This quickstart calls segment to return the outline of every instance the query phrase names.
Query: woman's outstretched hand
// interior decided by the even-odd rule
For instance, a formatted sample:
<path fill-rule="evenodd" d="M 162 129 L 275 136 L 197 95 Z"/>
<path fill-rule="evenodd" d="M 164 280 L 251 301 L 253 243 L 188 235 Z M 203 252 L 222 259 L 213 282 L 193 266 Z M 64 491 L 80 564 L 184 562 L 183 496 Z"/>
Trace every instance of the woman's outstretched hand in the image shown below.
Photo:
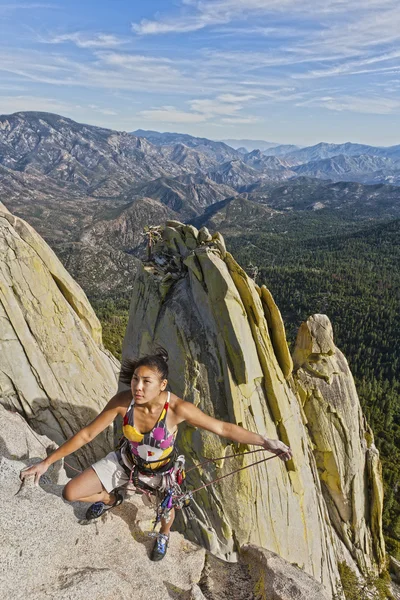
<path fill-rule="evenodd" d="M 34 481 L 35 485 L 39 485 L 39 481 L 41 476 L 48 470 L 48 466 L 44 460 L 40 462 L 22 470 L 21 469 L 20 475 L 20 479 L 23 481 L 27 477 L 34 476 Z"/>
<path fill-rule="evenodd" d="M 264 438 L 263 448 L 274 454 L 278 455 L 281 460 L 286 461 L 290 460 L 293 456 L 293 453 L 290 447 L 289 447 L 279 440 L 275 440 Z"/>

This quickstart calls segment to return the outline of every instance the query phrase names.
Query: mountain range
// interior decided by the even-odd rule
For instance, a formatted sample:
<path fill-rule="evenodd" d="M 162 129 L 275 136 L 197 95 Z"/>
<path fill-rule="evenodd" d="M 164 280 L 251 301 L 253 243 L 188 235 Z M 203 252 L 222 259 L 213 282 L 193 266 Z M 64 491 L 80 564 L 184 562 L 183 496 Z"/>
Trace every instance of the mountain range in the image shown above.
<path fill-rule="evenodd" d="M 231 147 L 225 143 L 187 135 L 140 130 L 130 133 L 81 124 L 59 115 L 37 112 L 21 112 L 0 116 L 0 199 L 12 212 L 26 219 L 49 243 L 89 294 L 102 294 L 129 288 L 137 265 L 136 258 L 145 256 L 146 241 L 142 230 L 147 224 L 158 225 L 170 219 L 196 223 L 228 231 L 262 227 L 269 220 L 295 211 L 331 212 L 336 218 L 339 213 L 354 220 L 395 218 L 400 216 L 400 189 L 393 184 L 400 183 L 400 146 L 381 148 L 349 143 L 339 145 L 322 143 L 308 148 L 300 148 L 290 145 L 254 149 L 249 152 Z"/>

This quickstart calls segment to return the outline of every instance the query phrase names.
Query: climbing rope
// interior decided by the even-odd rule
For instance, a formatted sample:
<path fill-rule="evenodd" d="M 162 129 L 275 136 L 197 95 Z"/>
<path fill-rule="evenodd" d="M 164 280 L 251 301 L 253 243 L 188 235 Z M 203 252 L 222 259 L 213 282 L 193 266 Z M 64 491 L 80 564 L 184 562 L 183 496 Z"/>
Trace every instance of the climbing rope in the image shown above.
<path fill-rule="evenodd" d="M 171 486 L 166 489 L 163 497 L 160 497 L 156 510 L 156 517 L 153 523 L 153 532 L 149 535 L 154 535 L 154 530 L 158 522 L 163 518 L 167 523 L 170 518 L 170 514 L 173 508 L 183 509 L 184 507 L 190 511 L 189 505 L 195 493 L 203 489 L 220 481 L 225 478 L 243 470 L 273 459 L 285 453 L 280 451 L 280 453 L 269 456 L 253 463 L 243 466 L 202 485 L 195 489 L 183 493 L 179 484 L 175 481 L 171 481 Z M 251 451 L 225 456 L 213 459 L 209 459 L 190 468 L 187 473 L 195 469 L 198 469 L 209 463 L 245 455 L 267 450 L 265 449 L 258 449 Z"/>
<path fill-rule="evenodd" d="M 255 462 L 248 465 L 243 466 L 233 471 L 215 479 L 212 481 L 202 485 L 197 488 L 196 489 L 181 495 L 180 497 L 184 497 L 189 494 L 193 495 L 194 493 L 211 485 L 227 477 L 243 470 L 264 462 L 271 460 L 279 456 L 285 452 L 281 452 L 272 456 L 267 457 Z M 250 451 L 244 453 L 236 454 L 218 458 L 216 459 L 209 459 L 203 463 L 196 465 L 187 471 L 188 473 L 192 470 L 210 462 L 232 458 L 261 451 L 266 451 L 263 449 L 258 450 Z"/>

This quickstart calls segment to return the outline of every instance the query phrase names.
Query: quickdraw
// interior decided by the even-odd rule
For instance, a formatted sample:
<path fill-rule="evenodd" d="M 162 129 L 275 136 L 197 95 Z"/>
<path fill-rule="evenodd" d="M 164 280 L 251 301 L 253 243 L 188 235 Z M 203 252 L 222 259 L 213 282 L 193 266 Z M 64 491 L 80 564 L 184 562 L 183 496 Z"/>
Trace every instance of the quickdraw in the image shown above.
<path fill-rule="evenodd" d="M 185 480 L 186 476 L 185 469 L 185 457 L 181 454 L 175 462 L 174 467 L 164 476 L 162 485 L 160 490 L 157 490 L 156 494 L 159 500 L 156 510 L 156 516 L 153 525 L 153 531 L 162 518 L 167 522 L 171 519 L 171 512 L 173 508 L 181 509 L 189 506 L 191 497 L 191 493 L 184 492 L 182 488 L 185 488 Z"/>

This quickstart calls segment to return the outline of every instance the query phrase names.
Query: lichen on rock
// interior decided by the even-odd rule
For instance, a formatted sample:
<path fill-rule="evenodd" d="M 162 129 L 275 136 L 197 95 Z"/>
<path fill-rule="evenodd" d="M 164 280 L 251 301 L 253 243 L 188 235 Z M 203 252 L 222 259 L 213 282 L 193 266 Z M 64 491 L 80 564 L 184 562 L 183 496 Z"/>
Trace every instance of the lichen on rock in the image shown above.
<path fill-rule="evenodd" d="M 101 345 L 101 326 L 84 293 L 67 272 L 50 248 L 29 225 L 0 206 L 0 391 L 3 403 L 26 417 L 33 428 L 60 444 L 96 417 L 115 391 L 118 363 Z M 86 466 L 107 452 L 112 442 L 111 432 L 105 431 L 86 449 L 77 453 L 76 457 L 82 466 Z"/>
<path fill-rule="evenodd" d="M 327 316 L 318 314 L 312 316 L 300 326 L 293 356 L 296 382 L 306 418 L 323 492 L 332 522 L 340 542 L 344 545 L 363 573 L 379 572 L 385 561 L 385 549 L 382 530 L 383 488 L 379 454 L 374 444 L 372 431 L 365 424 L 355 386 L 348 364 L 344 356 L 334 343 L 332 326 Z"/>

